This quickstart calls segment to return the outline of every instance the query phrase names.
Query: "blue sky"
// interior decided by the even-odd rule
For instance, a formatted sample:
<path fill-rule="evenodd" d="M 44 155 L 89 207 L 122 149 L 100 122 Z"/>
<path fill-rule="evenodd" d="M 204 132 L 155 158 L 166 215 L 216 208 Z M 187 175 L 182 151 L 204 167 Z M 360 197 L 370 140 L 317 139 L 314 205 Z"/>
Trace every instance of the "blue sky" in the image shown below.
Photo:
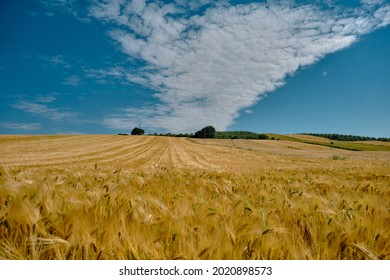
<path fill-rule="evenodd" d="M 0 2 L 0 134 L 118 133 L 130 132 L 133 127 L 140 126 L 148 133 L 161 132 L 194 132 L 207 125 L 213 125 L 218 130 L 247 130 L 257 132 L 292 133 L 306 132 L 352 134 L 379 137 L 390 137 L 390 25 L 390 2 L 381 0 L 319 1 L 219 1 L 197 0 L 192 1 L 94 0 L 22 0 Z"/>

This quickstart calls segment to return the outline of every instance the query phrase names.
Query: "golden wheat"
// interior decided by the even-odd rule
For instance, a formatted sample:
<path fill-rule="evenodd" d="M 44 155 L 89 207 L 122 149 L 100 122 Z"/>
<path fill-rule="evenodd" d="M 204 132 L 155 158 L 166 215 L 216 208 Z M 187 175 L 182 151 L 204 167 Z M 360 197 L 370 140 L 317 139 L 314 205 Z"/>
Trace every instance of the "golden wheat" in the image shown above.
<path fill-rule="evenodd" d="M 209 140 L 205 144 L 185 139 L 152 137 L 70 136 L 51 139 L 46 138 L 22 140 L 7 139 L 0 143 L 1 164 L 0 173 L 0 259 L 390 259 L 390 164 L 387 153 L 372 153 L 348 152 L 342 160 L 334 160 L 330 151 L 306 148 L 302 150 L 288 148 L 283 141 L 278 148 L 267 146 L 267 142 L 237 141 L 235 147 L 229 147 L 229 141 Z"/>

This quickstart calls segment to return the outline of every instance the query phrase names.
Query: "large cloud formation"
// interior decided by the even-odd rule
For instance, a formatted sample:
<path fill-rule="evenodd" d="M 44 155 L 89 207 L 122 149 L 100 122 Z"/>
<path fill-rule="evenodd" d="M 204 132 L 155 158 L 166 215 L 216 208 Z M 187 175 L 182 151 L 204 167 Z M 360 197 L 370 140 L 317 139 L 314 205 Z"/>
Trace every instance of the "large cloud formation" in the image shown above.
<path fill-rule="evenodd" d="M 378 1 L 363 1 L 360 7 L 351 8 L 308 4 L 300 5 L 291 1 L 283 1 L 234 5 L 226 2 L 190 1 L 179 1 L 169 4 L 154 1 L 150 3 L 143 0 L 107 0 L 95 4 L 89 8 L 90 16 L 107 23 L 111 26 L 109 36 L 120 45 L 122 51 L 133 59 L 139 61 L 140 66 L 123 74 L 128 81 L 141 84 L 155 90 L 158 103 L 140 108 L 127 107 L 104 119 L 104 123 L 111 128 L 129 128 L 135 120 L 142 119 L 142 124 L 151 129 L 161 129 L 173 132 L 192 132 L 206 125 L 212 124 L 219 130 L 226 129 L 242 111 L 258 102 L 265 94 L 283 85 L 286 75 L 292 75 L 301 67 L 313 64 L 327 54 L 346 48 L 358 40 L 361 36 L 390 23 L 390 6 Z"/>

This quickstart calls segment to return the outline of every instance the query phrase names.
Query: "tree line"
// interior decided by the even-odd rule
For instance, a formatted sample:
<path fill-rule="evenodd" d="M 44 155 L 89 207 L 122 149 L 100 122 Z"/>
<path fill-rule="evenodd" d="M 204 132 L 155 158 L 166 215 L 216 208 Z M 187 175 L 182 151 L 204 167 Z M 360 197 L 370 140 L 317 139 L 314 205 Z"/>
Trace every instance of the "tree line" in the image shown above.
<path fill-rule="evenodd" d="M 182 133 L 178 134 L 170 133 L 159 133 L 161 134 L 155 133 L 151 135 L 158 136 L 180 137 L 197 138 L 204 138 L 227 139 L 268 139 L 268 136 L 266 134 L 262 134 L 246 131 L 218 131 L 212 126 L 206 126 L 200 130 L 193 133 Z M 144 135 L 144 130 L 140 128 L 136 127 L 131 131 L 131 135 Z M 120 133 L 117 135 L 128 135 L 130 134 L 124 133 Z"/>
<path fill-rule="evenodd" d="M 377 141 L 381 141 L 390 142 L 390 138 L 386 138 L 382 137 L 378 138 L 373 137 L 361 136 L 352 135 L 338 134 L 334 134 L 316 133 L 300 133 L 304 135 L 308 135 L 326 138 L 330 140 L 341 141 L 368 141 L 372 140 Z"/>
<path fill-rule="evenodd" d="M 159 134 L 155 133 L 152 135 L 159 136 L 181 137 L 196 138 L 204 138 L 227 139 L 270 139 L 266 134 L 257 133 L 246 131 L 217 131 L 213 126 L 209 125 L 193 133 L 184 133 L 177 134 L 171 133 Z M 299 134 L 315 136 L 325 138 L 336 141 L 367 141 L 372 140 L 390 142 L 390 138 L 381 137 L 377 138 L 373 137 L 350 135 L 341 134 L 319 133 L 301 133 Z M 136 127 L 131 131 L 131 135 L 144 135 L 144 130 L 140 128 Z M 129 135 L 121 133 L 118 135 Z"/>

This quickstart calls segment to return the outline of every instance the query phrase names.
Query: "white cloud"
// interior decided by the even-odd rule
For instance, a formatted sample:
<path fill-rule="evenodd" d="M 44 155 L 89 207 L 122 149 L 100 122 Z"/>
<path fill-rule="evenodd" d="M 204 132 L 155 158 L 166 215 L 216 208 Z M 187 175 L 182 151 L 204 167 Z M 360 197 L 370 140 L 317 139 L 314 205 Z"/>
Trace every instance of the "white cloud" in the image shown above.
<path fill-rule="evenodd" d="M 71 68 L 71 65 L 63 55 L 57 55 L 55 56 L 41 56 L 40 58 L 48 62 L 51 66 L 60 67 L 67 68 L 65 69 Z"/>
<path fill-rule="evenodd" d="M 123 67 L 119 66 L 115 66 L 107 69 L 86 69 L 84 70 L 87 77 L 95 79 L 99 81 L 106 81 L 107 83 L 107 80 L 112 78 L 117 79 L 122 79 L 126 77 L 127 73 L 125 69 Z"/>
<path fill-rule="evenodd" d="M 326 55 L 347 47 L 358 40 L 360 36 L 389 23 L 390 7 L 386 5 L 370 9 L 334 9 L 324 10 L 312 5 L 295 5 L 289 4 L 255 3 L 244 5 L 212 5 L 204 13 L 188 16 L 183 8 L 184 4 L 177 0 L 178 5 L 166 5 L 159 2 L 146 4 L 142 1 L 107 0 L 90 8 L 90 14 L 101 21 L 114 23 L 117 27 L 109 32 L 111 38 L 119 44 L 123 52 L 133 58 L 141 60 L 148 66 L 124 75 L 129 81 L 139 83 L 154 89 L 158 92 L 155 96 L 160 102 L 156 105 L 139 109 L 129 108 L 106 118 L 104 122 L 107 126 L 115 128 L 126 126 L 136 117 L 141 118 L 143 123 L 151 128 L 161 128 L 174 132 L 191 132 L 210 124 L 221 130 L 227 128 L 242 111 L 258 102 L 267 93 L 283 85 L 286 75 L 292 75 L 301 67 L 313 64 Z M 207 1 L 196 1 L 199 6 L 210 3 Z"/>
<path fill-rule="evenodd" d="M 362 3 L 369 6 L 373 6 L 382 4 L 385 1 L 383 0 L 361 0 L 361 4 Z"/>
<path fill-rule="evenodd" d="M 390 5 L 388 5 L 383 7 L 382 7 L 377 10 L 374 14 L 375 18 L 376 18 L 380 21 L 379 26 L 379 27 L 383 27 L 389 25 L 390 23 Z"/>
<path fill-rule="evenodd" d="M 146 5 L 146 1 L 144 0 L 133 0 L 129 3 L 128 8 L 128 9 L 136 14 L 141 14 L 144 10 Z"/>
<path fill-rule="evenodd" d="M 42 14 L 48 16 L 55 16 L 58 12 L 61 13 L 65 12 L 73 15 L 77 19 L 83 22 L 89 22 L 89 20 L 83 12 L 85 7 L 86 1 L 72 0 L 38 0 L 33 2 L 39 3 L 41 8 L 40 10 L 28 11 L 28 15 L 35 16 Z"/>
<path fill-rule="evenodd" d="M 62 84 L 65 85 L 74 86 L 72 87 L 77 87 L 81 84 L 81 80 L 79 76 L 75 75 L 71 75 L 73 76 L 70 76 L 64 80 Z"/>
<path fill-rule="evenodd" d="M 35 99 L 38 101 L 36 102 L 45 103 L 50 103 L 56 100 L 57 99 L 53 96 L 55 95 L 38 95 Z"/>
<path fill-rule="evenodd" d="M 1 127 L 9 129 L 22 130 L 27 131 L 31 131 L 39 129 L 41 126 L 40 124 L 36 123 L 19 123 L 5 122 L 1 122 L 0 124 L 0 128 Z"/>
<path fill-rule="evenodd" d="M 148 79 L 142 76 L 138 73 L 134 73 L 129 70 L 131 69 L 126 69 L 121 66 L 113 66 L 115 67 L 110 67 L 106 69 L 86 69 L 84 70 L 86 77 L 93 79 L 100 84 L 108 84 L 116 81 L 120 81 L 122 83 L 133 83 L 146 85 L 148 83 Z"/>
<path fill-rule="evenodd" d="M 50 107 L 47 103 L 49 102 L 43 102 L 21 101 L 13 105 L 13 107 L 24 111 L 28 113 L 36 115 L 53 120 L 60 120 L 77 117 L 77 113 L 73 112 L 64 111 L 58 108 Z"/>

